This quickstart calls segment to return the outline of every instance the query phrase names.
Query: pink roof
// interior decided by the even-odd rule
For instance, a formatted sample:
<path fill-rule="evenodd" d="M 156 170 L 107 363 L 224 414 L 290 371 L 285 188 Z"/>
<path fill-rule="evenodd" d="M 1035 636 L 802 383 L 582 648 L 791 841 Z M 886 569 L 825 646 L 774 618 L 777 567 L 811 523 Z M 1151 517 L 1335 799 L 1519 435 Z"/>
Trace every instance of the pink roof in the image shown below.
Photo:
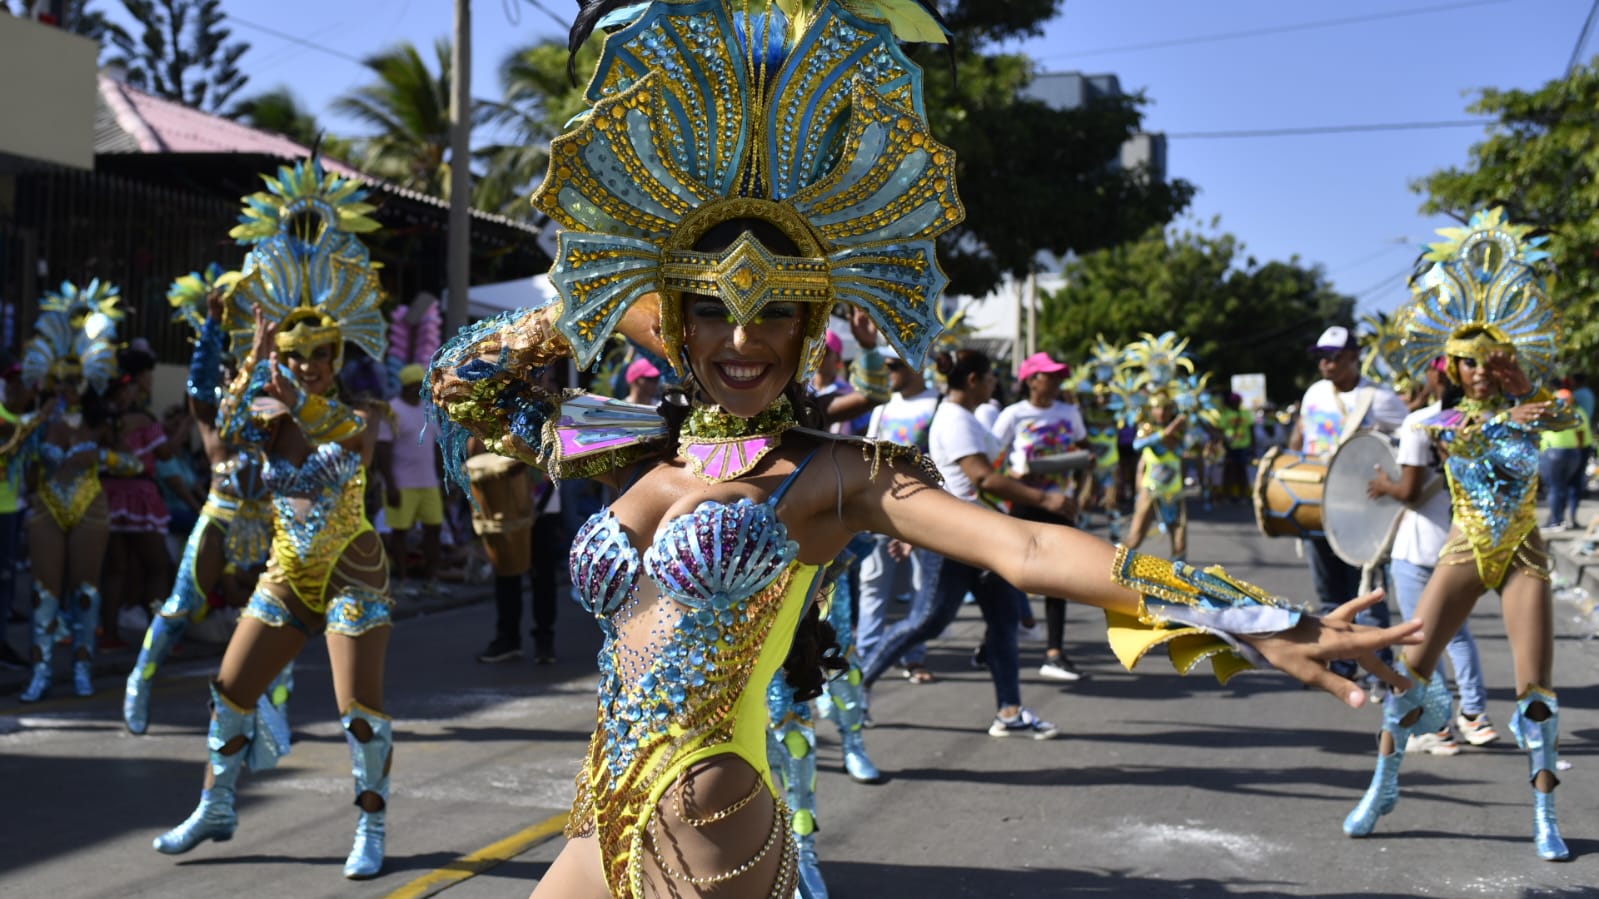
<path fill-rule="evenodd" d="M 102 74 L 99 78 L 99 90 L 118 127 L 136 141 L 140 151 L 148 153 L 256 153 L 294 159 L 309 157 L 309 148 L 281 135 L 256 129 L 218 116 L 208 114 L 173 101 L 151 95 Z M 327 168 L 348 176 L 357 176 L 369 181 L 377 181 L 339 161 L 324 157 L 323 162 Z"/>

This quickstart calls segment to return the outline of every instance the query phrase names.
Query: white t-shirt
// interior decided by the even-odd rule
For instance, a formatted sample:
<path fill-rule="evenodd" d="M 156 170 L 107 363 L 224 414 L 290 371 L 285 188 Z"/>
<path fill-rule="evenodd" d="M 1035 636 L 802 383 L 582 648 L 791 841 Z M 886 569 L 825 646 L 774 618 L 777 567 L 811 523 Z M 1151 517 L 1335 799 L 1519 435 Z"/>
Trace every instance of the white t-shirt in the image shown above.
<path fill-rule="evenodd" d="M 990 400 L 978 406 L 974 413 L 975 417 L 986 427 L 993 431 L 1001 408 L 997 400 Z"/>
<path fill-rule="evenodd" d="M 939 401 L 941 395 L 935 388 L 927 387 L 921 392 L 908 397 L 896 392 L 889 401 L 873 410 L 866 436 L 875 439 L 882 439 L 905 446 L 914 446 L 924 450 L 928 449 L 928 435 L 935 408 L 942 405 Z"/>
<path fill-rule="evenodd" d="M 943 477 L 945 489 L 956 497 L 969 501 L 977 502 L 977 491 L 960 466 L 959 459 L 980 454 L 992 464 L 998 461 L 1004 449 L 997 436 L 980 422 L 972 412 L 953 402 L 944 402 L 939 405 L 933 419 L 929 434 L 929 453 Z"/>
<path fill-rule="evenodd" d="M 1345 415 L 1354 410 L 1362 391 L 1368 388 L 1373 392 L 1371 406 L 1361 426 L 1391 433 L 1402 424 L 1409 411 L 1403 399 L 1389 389 L 1376 384 L 1362 377 L 1352 391 L 1338 392 L 1330 380 L 1318 380 L 1305 391 L 1300 409 L 1304 453 L 1314 456 L 1330 456 L 1338 444 Z"/>
<path fill-rule="evenodd" d="M 1451 499 L 1448 489 L 1440 489 L 1418 509 L 1404 511 L 1397 531 L 1391 554 L 1394 559 L 1429 568 L 1436 566 L 1451 525 Z M 1423 483 L 1434 477 L 1442 477 L 1430 439 L 1421 425 L 1441 412 L 1441 403 L 1435 402 L 1407 416 L 1399 432 L 1398 462 L 1402 465 L 1420 466 L 1427 470 Z"/>
<path fill-rule="evenodd" d="M 1008 448 L 1008 462 L 1011 472 L 1020 475 L 1029 473 L 1028 463 L 1034 458 L 1064 453 L 1086 437 L 1086 427 L 1079 406 L 1058 401 L 1047 407 L 1040 407 L 1025 399 L 1004 408 L 991 427 L 1003 446 Z"/>
<path fill-rule="evenodd" d="M 391 465 L 397 489 L 438 487 L 440 483 L 435 461 L 434 440 L 422 438 L 426 420 L 426 413 L 423 404 L 412 405 L 396 398 L 390 405 L 395 415 L 395 425 L 390 429 L 386 421 L 381 423 L 378 439 L 383 441 L 387 435 L 392 440 Z"/>

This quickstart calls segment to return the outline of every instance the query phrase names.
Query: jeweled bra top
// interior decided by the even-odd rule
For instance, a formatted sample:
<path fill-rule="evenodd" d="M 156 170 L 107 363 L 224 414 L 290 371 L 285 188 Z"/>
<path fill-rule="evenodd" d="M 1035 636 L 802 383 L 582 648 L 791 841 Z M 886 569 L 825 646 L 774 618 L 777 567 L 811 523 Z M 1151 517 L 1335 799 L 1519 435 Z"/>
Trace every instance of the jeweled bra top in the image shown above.
<path fill-rule="evenodd" d="M 262 469 L 262 480 L 272 495 L 279 531 L 286 536 L 297 556 L 308 559 L 318 539 L 348 536 L 361 519 L 359 484 L 363 481 L 361 455 L 336 443 L 319 444 L 299 466 L 281 457 L 269 457 Z M 296 500 L 309 500 L 309 508 L 297 507 Z M 349 521 L 352 504 L 355 511 L 353 522 Z"/>

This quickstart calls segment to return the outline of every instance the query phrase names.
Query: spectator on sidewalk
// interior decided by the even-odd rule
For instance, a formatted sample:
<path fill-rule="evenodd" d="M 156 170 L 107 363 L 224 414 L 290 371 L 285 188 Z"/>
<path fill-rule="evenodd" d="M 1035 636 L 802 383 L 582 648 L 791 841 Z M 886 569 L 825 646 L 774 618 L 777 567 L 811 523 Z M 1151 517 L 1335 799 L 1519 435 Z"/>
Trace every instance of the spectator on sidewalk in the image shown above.
<path fill-rule="evenodd" d="M 440 534 L 443 521 L 443 504 L 440 486 L 438 453 L 435 441 L 422 439 L 427 418 L 419 395 L 425 373 L 422 366 L 413 364 L 400 369 L 401 392 L 392 404 L 393 424 L 386 421 L 380 424 L 375 466 L 384 476 L 386 496 L 387 549 L 395 571 L 394 595 L 407 591 L 408 561 L 407 548 L 410 531 L 419 523 L 422 529 L 420 572 L 425 592 L 436 593 L 439 589 L 437 576 L 440 554 Z"/>
<path fill-rule="evenodd" d="M 0 471 L 0 666 L 23 671 L 29 664 L 5 639 L 6 626 L 15 608 L 17 593 L 15 580 L 21 532 L 22 504 L 19 498 L 20 465 L 8 476 Z M 0 446 L 11 437 L 21 415 L 32 403 L 32 392 L 24 382 L 20 365 L 12 364 L 4 370 L 4 399 L 0 406 Z"/>
<path fill-rule="evenodd" d="M 659 402 L 659 393 L 661 373 L 657 367 L 646 358 L 638 357 L 627 367 L 625 376 L 628 387 L 627 401 L 634 404 L 654 406 Z"/>
<path fill-rule="evenodd" d="M 1544 431 L 1541 437 L 1542 468 L 1547 487 L 1549 508 L 1545 528 L 1558 531 L 1578 529 L 1578 509 L 1583 472 L 1583 462 L 1593 441 L 1590 420 L 1581 407 L 1574 404 L 1572 390 L 1556 390 L 1556 398 L 1575 412 L 1577 421 L 1572 427 L 1557 431 Z"/>

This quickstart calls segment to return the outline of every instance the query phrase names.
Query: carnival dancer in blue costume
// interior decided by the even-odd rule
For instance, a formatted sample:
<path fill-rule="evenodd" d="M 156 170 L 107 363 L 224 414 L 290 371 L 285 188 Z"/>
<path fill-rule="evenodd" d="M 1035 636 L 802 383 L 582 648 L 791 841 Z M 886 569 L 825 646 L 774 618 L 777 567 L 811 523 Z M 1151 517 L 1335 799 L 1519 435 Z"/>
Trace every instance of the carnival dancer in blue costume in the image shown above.
<path fill-rule="evenodd" d="M 221 439 L 264 455 L 262 474 L 274 512 L 271 555 L 229 644 L 212 691 L 214 713 L 208 738 L 209 762 L 200 803 L 188 819 L 153 842 L 166 855 L 186 852 L 205 840 L 228 841 L 236 830 L 235 791 L 243 766 L 259 771 L 274 764 L 288 742 L 279 717 L 260 718 L 256 703 L 314 633 L 325 632 L 341 720 L 351 752 L 359 819 L 344 874 L 353 879 L 373 877 L 383 865 L 393 721 L 382 711 L 384 662 L 392 624 L 387 559 L 364 510 L 365 470 L 375 445 L 363 413 L 339 400 L 336 377 L 346 341 L 374 360 L 383 359 L 386 329 L 374 267 L 355 233 L 377 229 L 356 183 L 326 172 L 315 158 L 265 179 L 269 190 L 248 197 L 235 238 L 254 245 L 228 298 L 225 323 L 236 346 L 246 348 L 238 375 L 223 399 L 219 418 Z"/>
<path fill-rule="evenodd" d="M 224 383 L 238 359 L 228 360 L 222 322 L 225 292 L 240 277 L 215 265 L 175 280 L 167 296 L 175 309 L 174 318 L 194 328 L 197 336 L 187 382 L 188 402 L 213 472 L 209 492 L 196 524 L 187 539 L 172 592 L 150 623 L 137 662 L 127 678 L 123 707 L 124 726 L 135 735 L 147 732 L 151 679 L 191 622 L 199 621 L 208 613 L 208 596 L 227 571 L 251 584 L 268 557 L 272 534 L 272 510 L 261 475 L 261 454 L 243 446 L 231 446 L 221 439 L 216 421 Z M 284 716 L 292 681 L 292 662 L 264 695 L 257 714 Z M 286 721 L 276 727 L 287 733 Z"/>
<path fill-rule="evenodd" d="M 572 546 L 573 591 L 604 629 L 597 723 L 561 853 L 538 886 L 537 897 L 793 897 L 797 857 L 790 820 L 767 763 L 767 688 L 781 665 L 801 697 L 820 690 L 818 593 L 825 569 L 856 532 L 886 533 L 995 571 L 1026 590 L 1084 600 L 1119 615 L 1119 633 L 1146 636 L 1129 654 L 1168 642 L 1185 662 L 1208 655 L 1224 668 L 1268 660 L 1357 704 L 1365 693 L 1327 672 L 1317 660 L 1372 651 L 1415 630 L 1358 631 L 1341 615 L 1319 620 L 1223 576 L 1124 552 L 1079 532 L 988 513 L 945 494 L 914 450 L 840 437 L 811 427 L 802 387 L 823 350 L 829 307 L 840 301 L 864 307 L 905 360 L 921 360 L 938 330 L 933 303 L 947 281 L 936 264 L 935 238 L 961 220 L 952 154 L 928 133 L 917 70 L 895 38 L 943 35 L 921 5 L 871 3 L 694 1 L 585 6 L 571 44 L 580 47 L 593 25 L 612 28 L 587 94 L 593 110 L 551 147 L 551 167 L 533 202 L 562 228 L 551 274 L 558 300 L 476 324 L 439 351 L 430 369 L 431 396 L 442 414 L 446 463 L 457 478 L 469 436 L 560 477 L 591 476 L 619 488 L 619 498 L 579 529 Z M 655 348 L 685 381 L 658 409 L 534 387 L 533 370 L 567 356 L 590 366 L 616 331 Z"/>
<path fill-rule="evenodd" d="M 1386 699 L 1376 770 L 1368 791 L 1342 824 L 1349 837 L 1365 837 L 1398 802 L 1398 774 L 1410 734 L 1434 733 L 1446 725 L 1451 705 L 1448 689 L 1436 671 L 1439 657 L 1485 591 L 1497 590 L 1514 659 L 1517 699 L 1510 728 L 1528 755 L 1534 802 L 1534 844 L 1539 857 L 1556 862 L 1571 858 L 1559 831 L 1553 792 L 1556 785 L 1559 704 L 1552 686 L 1553 620 L 1548 554 L 1538 530 L 1536 511 L 1540 432 L 1570 427 L 1575 419 L 1569 408 L 1555 402 L 1547 387 L 1562 342 L 1559 316 L 1550 303 L 1539 263 L 1547 258 L 1542 235 L 1508 221 L 1499 207 L 1474 214 L 1467 227 L 1440 230 L 1444 241 L 1431 245 L 1424 259 L 1431 264 L 1411 282 L 1416 299 L 1397 313 L 1397 330 L 1406 335 L 1401 352 L 1405 371 L 1416 375 L 1438 357 L 1447 357 L 1446 376 L 1461 386 L 1466 398 L 1425 425 L 1442 458 L 1453 503 L 1453 525 L 1418 607 L 1426 640 L 1405 650 L 1402 665 L 1417 687 Z"/>
<path fill-rule="evenodd" d="M 95 438 L 104 418 L 103 395 L 116 372 L 116 324 L 122 318 L 117 287 L 95 280 L 80 289 L 68 281 L 41 300 L 35 335 L 24 348 L 22 375 L 25 383 L 41 390 L 41 409 L 24 417 L 3 452 L 13 478 L 26 474 L 36 485 L 27 522 L 34 584 L 31 623 L 33 672 L 19 699 L 27 704 L 45 697 L 53 682 L 52 652 L 56 642 L 58 620 L 71 633 L 74 693 L 85 698 L 93 693 L 92 675 L 101 600 L 98 581 L 109 535 L 109 514 L 100 481 L 101 475 L 130 476 L 144 472 L 138 458 L 102 448 Z"/>

